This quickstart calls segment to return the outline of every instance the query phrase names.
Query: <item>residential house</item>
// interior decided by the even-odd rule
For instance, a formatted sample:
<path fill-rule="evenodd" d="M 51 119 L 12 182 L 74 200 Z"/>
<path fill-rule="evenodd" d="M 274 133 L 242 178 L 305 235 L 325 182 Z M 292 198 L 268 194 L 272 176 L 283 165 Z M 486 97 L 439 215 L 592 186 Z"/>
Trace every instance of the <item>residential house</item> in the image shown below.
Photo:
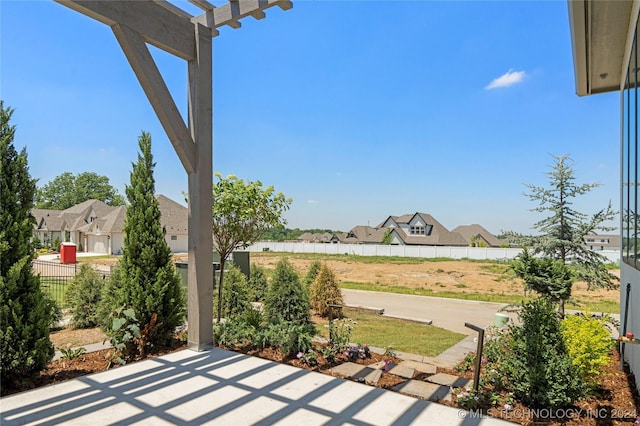
<path fill-rule="evenodd" d="M 568 1 L 570 30 L 573 51 L 576 91 L 579 96 L 611 92 L 620 94 L 620 134 L 611 137 L 610 150 L 616 150 L 621 147 L 621 172 L 620 182 L 621 204 L 621 258 L 620 333 L 633 332 L 640 336 L 640 234 L 637 222 L 637 204 L 640 194 L 637 175 L 640 167 L 638 154 L 640 136 L 637 130 L 640 122 L 640 110 L 638 106 L 640 78 L 637 67 L 640 60 L 639 38 L 640 34 L 640 1 L 610 1 L 584 0 L 580 1 Z M 629 365 L 636 377 L 640 377 L 640 344 L 622 344 L 622 357 Z M 640 381 L 635 384 L 640 390 Z"/>
<path fill-rule="evenodd" d="M 376 227 L 359 225 L 345 233 L 334 235 L 331 241 L 335 242 L 355 244 L 382 244 L 388 234 L 388 242 L 393 245 L 466 246 L 470 243 L 460 234 L 448 230 L 428 213 L 413 213 L 400 216 L 390 216 Z M 482 228 L 488 240 L 493 242 L 496 238 Z"/>
<path fill-rule="evenodd" d="M 620 235 L 597 235 L 586 235 L 584 238 L 585 246 L 591 250 L 595 251 L 610 250 L 621 250 L 621 240 Z"/>
<path fill-rule="evenodd" d="M 57 239 L 63 242 L 74 242 L 78 247 L 78 251 L 109 254 L 121 254 L 124 243 L 124 226 L 127 206 L 110 206 L 99 200 L 88 200 L 64 210 L 32 209 L 32 214 L 35 218 L 34 234 L 43 244 L 50 245 Z M 160 221 L 166 232 L 165 236 L 167 243 L 173 252 L 186 252 L 188 248 L 188 209 L 176 202 L 162 195 L 157 195 L 161 217 Z"/>
<path fill-rule="evenodd" d="M 314 243 L 331 243 L 333 235 L 329 233 L 315 233 L 305 232 L 299 236 L 296 240 L 297 242 Z"/>
<path fill-rule="evenodd" d="M 379 229 L 368 226 L 356 226 L 349 231 L 334 236 L 334 241 L 347 244 L 381 244 L 386 233 L 386 229 Z"/>
<path fill-rule="evenodd" d="M 500 247 L 509 244 L 504 240 L 499 239 L 488 231 L 485 228 L 478 224 L 474 224 L 470 225 L 462 225 L 455 228 L 450 232 L 459 233 L 465 240 L 469 246 L 482 247 Z"/>
<path fill-rule="evenodd" d="M 377 227 L 378 229 L 391 230 L 390 236 L 391 244 L 404 245 L 456 246 L 468 246 L 467 241 L 458 233 L 450 231 L 429 214 L 417 212 L 413 214 L 407 214 L 400 216 L 390 216 Z"/>

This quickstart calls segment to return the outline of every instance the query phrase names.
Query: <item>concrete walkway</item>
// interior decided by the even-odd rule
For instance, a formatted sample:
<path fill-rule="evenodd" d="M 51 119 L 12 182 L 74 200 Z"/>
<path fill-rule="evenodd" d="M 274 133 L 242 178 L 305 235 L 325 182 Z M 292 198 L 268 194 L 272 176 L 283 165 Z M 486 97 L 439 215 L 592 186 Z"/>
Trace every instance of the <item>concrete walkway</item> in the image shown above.
<path fill-rule="evenodd" d="M 213 349 L 207 352 L 181 351 L 53 385 L 5 397 L 0 400 L 0 425 L 21 425 L 28 424 L 51 425 L 57 424 L 78 425 L 136 424 L 141 425 L 175 424 L 186 425 L 350 425 L 507 425 L 511 423 L 491 418 L 480 418 L 473 413 L 370 386 L 258 358 L 219 349 Z"/>
<path fill-rule="evenodd" d="M 464 326 L 465 321 L 483 328 L 494 324 L 494 317 L 497 312 L 507 305 L 505 304 L 433 297 L 342 289 L 345 304 L 353 306 L 361 306 L 383 308 L 385 316 L 389 316 L 420 321 L 431 321 L 432 325 L 452 331 L 469 335 L 474 335 L 478 333 Z M 508 314 L 510 318 L 517 318 L 516 314 Z"/>

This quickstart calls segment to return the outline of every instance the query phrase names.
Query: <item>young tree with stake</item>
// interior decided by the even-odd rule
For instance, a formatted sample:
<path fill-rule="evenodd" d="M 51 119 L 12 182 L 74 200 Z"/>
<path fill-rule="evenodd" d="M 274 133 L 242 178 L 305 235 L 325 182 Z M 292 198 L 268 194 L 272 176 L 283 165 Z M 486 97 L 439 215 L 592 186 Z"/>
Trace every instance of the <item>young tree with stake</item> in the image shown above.
<path fill-rule="evenodd" d="M 215 173 L 218 180 L 213 186 L 213 237 L 214 247 L 220 258 L 220 273 L 218 283 L 218 294 L 217 321 L 220 322 L 222 311 L 222 291 L 226 258 L 235 250 L 249 246 L 258 240 L 266 230 L 286 223 L 282 216 L 289 207 L 292 200 L 280 192 L 276 193 L 273 186 L 263 187 L 260 181 L 244 181 L 231 174 L 223 179 L 220 173 Z"/>

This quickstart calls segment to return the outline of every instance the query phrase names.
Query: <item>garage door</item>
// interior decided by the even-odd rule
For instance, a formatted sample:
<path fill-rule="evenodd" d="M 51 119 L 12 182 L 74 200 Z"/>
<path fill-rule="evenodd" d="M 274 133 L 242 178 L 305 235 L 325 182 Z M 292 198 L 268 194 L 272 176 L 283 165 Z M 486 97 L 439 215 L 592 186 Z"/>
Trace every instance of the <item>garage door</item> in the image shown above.
<path fill-rule="evenodd" d="M 108 254 L 107 235 L 96 236 L 98 235 L 88 235 L 88 247 L 90 252 L 97 253 L 101 253 Z"/>

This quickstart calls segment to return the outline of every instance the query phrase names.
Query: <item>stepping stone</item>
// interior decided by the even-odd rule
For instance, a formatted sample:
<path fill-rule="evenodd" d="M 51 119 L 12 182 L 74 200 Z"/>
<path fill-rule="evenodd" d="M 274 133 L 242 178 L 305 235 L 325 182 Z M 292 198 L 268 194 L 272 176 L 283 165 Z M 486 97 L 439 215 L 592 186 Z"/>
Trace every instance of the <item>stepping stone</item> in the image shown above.
<path fill-rule="evenodd" d="M 445 386 L 463 388 L 472 383 L 472 380 L 448 374 L 443 373 L 439 373 L 427 378 L 429 382 Z"/>
<path fill-rule="evenodd" d="M 422 362 L 412 361 L 404 361 L 399 365 L 403 365 L 414 369 L 416 372 L 424 374 L 436 374 L 437 368 L 435 365 Z"/>
<path fill-rule="evenodd" d="M 349 362 L 330 369 L 330 372 L 347 378 L 352 379 L 369 384 L 375 384 L 380 378 L 382 374 L 381 370 L 372 368 L 369 366 L 364 366 L 354 363 Z"/>
<path fill-rule="evenodd" d="M 401 364 L 395 366 L 388 371 L 388 373 L 397 376 L 408 379 L 412 379 L 415 373 L 415 369 L 401 363 Z"/>
<path fill-rule="evenodd" d="M 384 361 L 380 361 L 369 365 L 368 367 L 375 369 L 380 369 L 384 371 L 385 363 Z M 389 365 L 393 365 L 395 364 L 391 364 Z"/>
<path fill-rule="evenodd" d="M 436 401 L 451 400 L 450 388 L 446 386 L 438 385 L 417 380 L 411 380 L 397 385 L 392 388 L 393 390 L 406 395 L 432 401 Z"/>

